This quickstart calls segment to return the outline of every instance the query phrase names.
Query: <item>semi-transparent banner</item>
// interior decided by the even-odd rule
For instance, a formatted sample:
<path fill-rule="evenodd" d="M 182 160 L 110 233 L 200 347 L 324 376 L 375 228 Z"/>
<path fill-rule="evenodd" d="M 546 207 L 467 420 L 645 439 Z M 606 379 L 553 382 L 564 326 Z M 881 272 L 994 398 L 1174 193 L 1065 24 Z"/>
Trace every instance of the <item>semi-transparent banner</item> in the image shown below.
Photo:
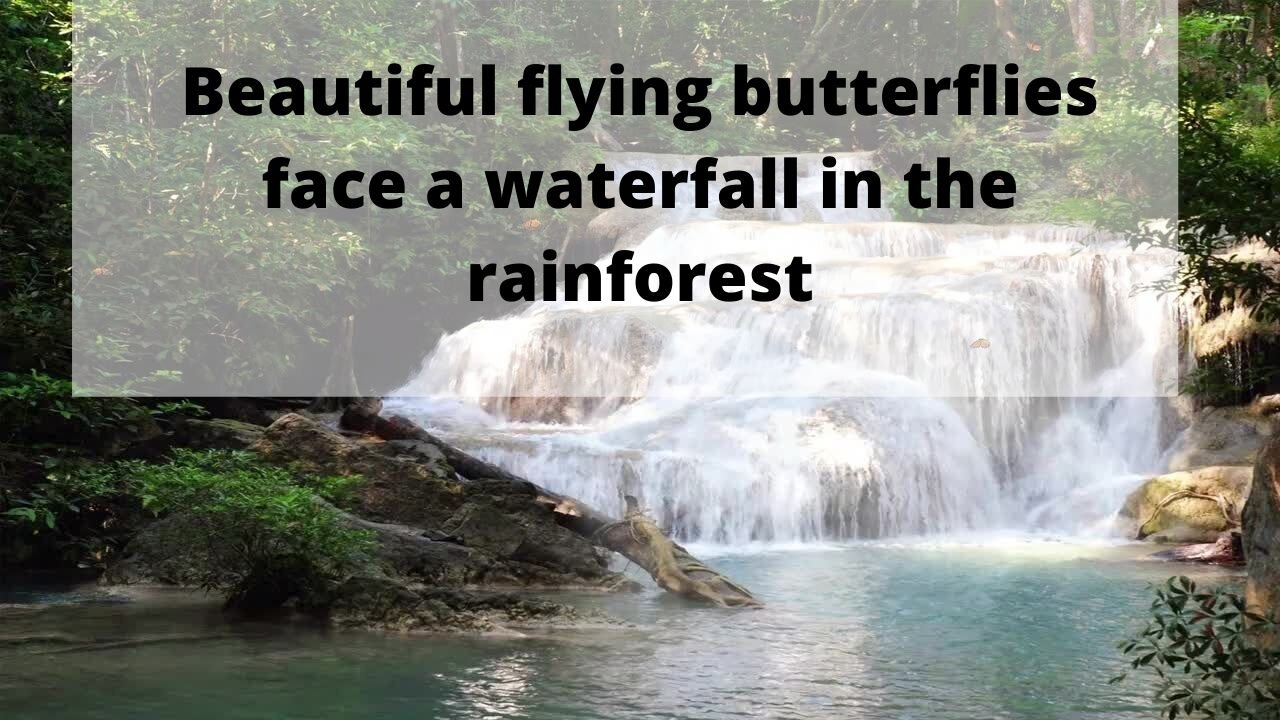
<path fill-rule="evenodd" d="M 325 1 L 158 2 L 86 0 L 75 5 L 74 376 L 81 393 L 178 396 L 394 394 L 535 405 L 576 400 L 618 405 L 639 397 L 922 396 L 964 398 L 1166 396 L 1178 390 L 1178 299 L 1162 290 L 1177 265 L 1175 252 L 1145 243 L 1177 218 L 1176 36 L 1163 2 L 1080 18 L 1056 3 L 963 0 L 925 13 L 911 3 L 726 3 L 709 21 L 705 3 Z"/>

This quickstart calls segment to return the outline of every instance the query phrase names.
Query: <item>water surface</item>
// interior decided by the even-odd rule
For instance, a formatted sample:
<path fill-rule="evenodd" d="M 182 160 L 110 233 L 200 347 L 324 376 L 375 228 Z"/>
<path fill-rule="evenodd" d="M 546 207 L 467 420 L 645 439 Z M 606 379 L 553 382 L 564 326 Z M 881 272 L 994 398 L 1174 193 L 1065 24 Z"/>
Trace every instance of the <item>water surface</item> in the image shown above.
<path fill-rule="evenodd" d="M 1149 689 L 1139 683 L 1106 684 L 1123 667 L 1114 643 L 1139 622 L 1150 600 L 1148 584 L 1182 571 L 1210 580 L 1231 580 L 1224 572 L 1134 560 L 1151 547 L 1084 546 L 1046 541 L 989 541 L 788 547 L 720 555 L 715 563 L 769 602 L 763 611 L 728 611 L 698 607 L 655 590 L 627 596 L 557 596 L 564 601 L 605 610 L 632 623 L 623 629 L 574 629 L 525 638 L 334 632 L 298 624 L 227 623 L 206 598 L 175 592 L 145 593 L 129 603 L 107 602 L 112 596 L 82 591 L 69 602 L 48 604 L 58 593 L 0 594 L 0 693 L 8 719 L 248 719 L 619 718 L 1150 718 Z M 14 638 L 34 635 L 41 641 L 18 644 Z"/>

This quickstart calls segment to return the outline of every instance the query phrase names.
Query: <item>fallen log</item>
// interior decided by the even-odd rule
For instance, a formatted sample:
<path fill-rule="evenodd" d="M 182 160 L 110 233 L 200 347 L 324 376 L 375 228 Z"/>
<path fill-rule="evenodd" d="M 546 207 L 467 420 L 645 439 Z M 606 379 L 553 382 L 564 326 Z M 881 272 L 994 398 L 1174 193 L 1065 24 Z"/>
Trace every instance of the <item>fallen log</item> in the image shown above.
<path fill-rule="evenodd" d="M 551 491 L 461 450 L 439 438 L 402 416 L 382 417 L 371 403 L 356 403 L 347 408 L 339 422 L 344 429 L 368 433 L 389 441 L 410 441 L 426 443 L 438 449 L 458 475 L 468 480 L 503 481 L 530 490 L 534 501 L 553 510 L 558 524 L 588 539 L 595 545 L 619 553 L 645 570 L 661 588 L 675 594 L 724 607 L 758 607 L 762 605 L 750 592 L 704 563 L 668 537 L 643 511 L 635 497 L 626 496 L 627 512 L 622 520 L 617 520 L 574 499 Z"/>

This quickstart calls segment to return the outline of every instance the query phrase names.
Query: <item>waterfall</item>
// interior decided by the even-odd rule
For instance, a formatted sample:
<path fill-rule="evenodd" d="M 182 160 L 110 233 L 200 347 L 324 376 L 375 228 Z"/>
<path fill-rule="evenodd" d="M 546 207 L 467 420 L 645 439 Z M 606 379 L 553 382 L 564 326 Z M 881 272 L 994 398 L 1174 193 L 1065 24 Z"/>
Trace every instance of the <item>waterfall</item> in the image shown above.
<path fill-rule="evenodd" d="M 1159 470 L 1161 415 L 1176 378 L 1176 307 L 1171 299 L 1142 288 L 1168 272 L 1175 258 L 1170 253 L 1132 250 L 1122 240 L 1086 227 L 948 225 L 893 222 L 882 209 L 825 210 L 820 207 L 819 156 L 801 156 L 800 207 L 783 211 L 697 209 L 688 195 L 632 247 L 636 263 L 779 263 L 799 254 L 812 265 L 812 302 L 722 303 L 711 298 L 703 281 L 691 302 L 537 302 L 501 319 L 479 321 L 443 338 L 413 378 L 389 402 L 486 459 L 608 511 L 620 510 L 622 492 L 638 496 L 663 525 L 682 539 L 723 543 L 836 539 L 1010 528 L 1072 534 L 1106 533 L 1109 519 L 1139 475 Z M 612 157 L 615 167 L 658 169 L 691 166 L 692 157 L 622 154 Z M 868 169 L 870 154 L 840 154 L 838 169 Z M 750 158 L 724 158 L 720 166 L 749 165 Z"/>

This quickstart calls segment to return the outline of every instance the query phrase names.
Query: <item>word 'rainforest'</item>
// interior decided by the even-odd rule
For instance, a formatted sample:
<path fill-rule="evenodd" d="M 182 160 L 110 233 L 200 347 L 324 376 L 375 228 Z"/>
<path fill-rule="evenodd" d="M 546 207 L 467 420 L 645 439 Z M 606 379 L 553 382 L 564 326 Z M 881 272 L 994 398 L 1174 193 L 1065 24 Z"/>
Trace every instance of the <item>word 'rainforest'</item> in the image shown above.
<path fill-rule="evenodd" d="M 806 302 L 812 299 L 812 292 L 804 287 L 805 278 L 812 272 L 812 266 L 795 256 L 786 267 L 771 263 L 757 264 L 748 270 L 734 263 L 722 263 L 709 267 L 705 263 L 689 264 L 682 263 L 674 270 L 659 263 L 645 263 L 637 267 L 633 266 L 634 251 L 622 250 L 614 252 L 606 264 L 557 264 L 557 251 L 548 248 L 543 253 L 540 284 L 537 269 L 525 263 L 512 263 L 501 266 L 502 279 L 498 279 L 500 269 L 496 263 L 472 263 L 470 267 L 470 300 L 478 302 L 486 300 L 486 286 L 496 283 L 499 297 L 505 302 L 575 300 L 624 302 L 628 299 L 628 285 L 633 285 L 637 296 L 645 302 L 662 302 L 675 296 L 681 302 L 693 301 L 695 281 L 705 278 L 710 297 L 721 302 L 738 302 L 749 296 L 752 301 L 772 301 L 783 296 L 782 274 L 786 276 L 786 293 L 792 301 Z M 610 289 L 609 296 L 603 294 L 606 275 Z"/>

